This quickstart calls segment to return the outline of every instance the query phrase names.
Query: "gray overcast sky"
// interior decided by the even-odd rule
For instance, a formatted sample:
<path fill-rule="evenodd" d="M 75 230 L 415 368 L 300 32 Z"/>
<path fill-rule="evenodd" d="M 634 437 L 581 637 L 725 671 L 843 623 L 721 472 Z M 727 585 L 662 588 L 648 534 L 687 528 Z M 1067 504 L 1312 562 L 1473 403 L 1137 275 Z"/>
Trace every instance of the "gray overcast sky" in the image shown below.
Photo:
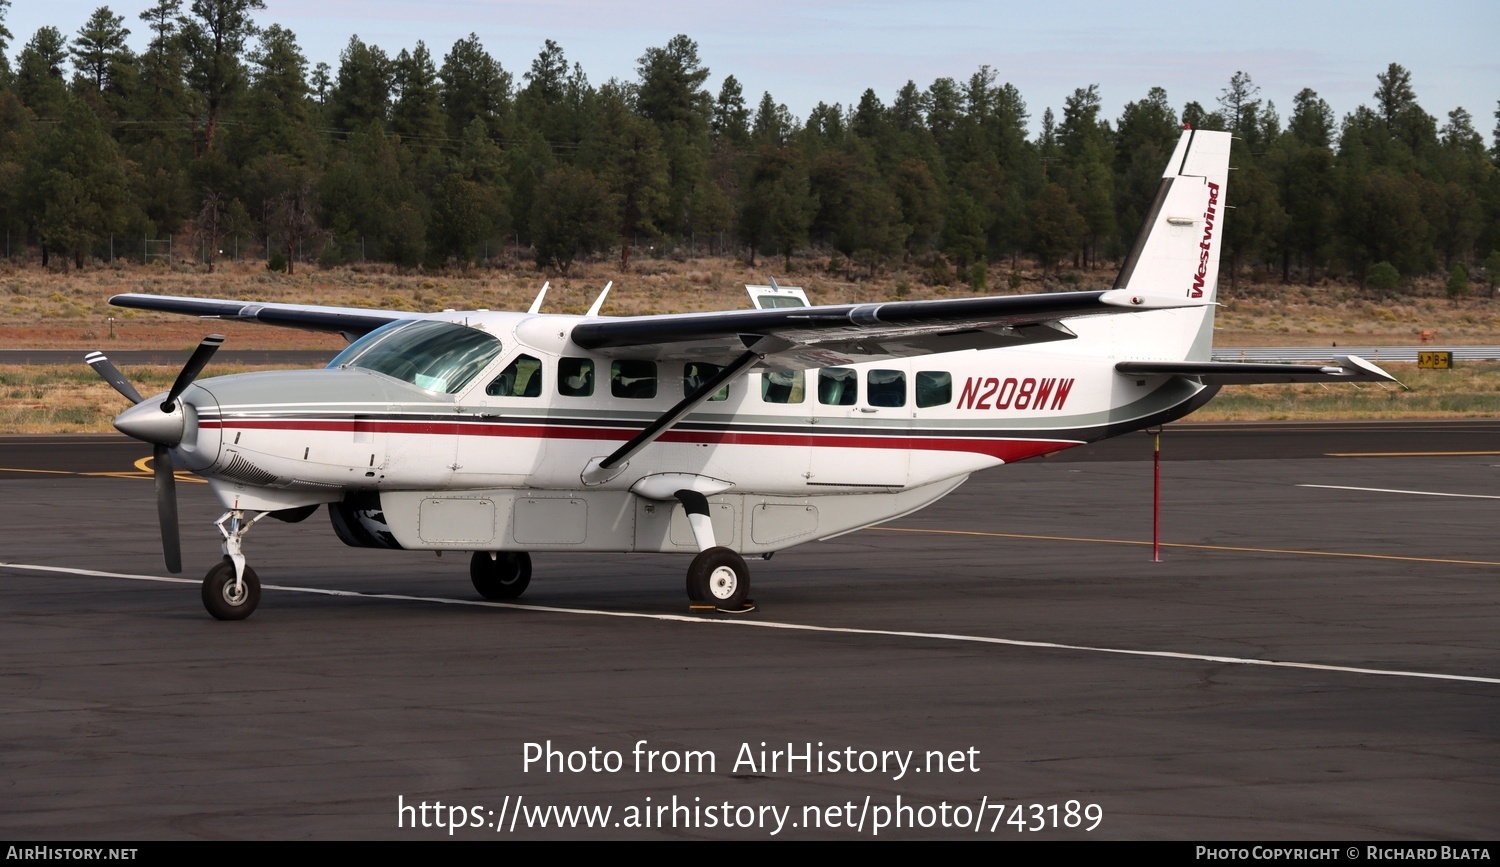
<path fill-rule="evenodd" d="M 852 104 L 869 87 L 887 104 L 907 79 L 924 88 L 939 76 L 965 79 L 985 63 L 1019 88 L 1031 112 L 1034 131 L 1045 107 L 1060 113 L 1064 98 L 1077 87 L 1099 84 L 1106 118 L 1117 118 L 1124 103 L 1142 98 L 1151 86 L 1164 86 L 1175 109 L 1194 99 L 1211 109 L 1233 72 L 1245 70 L 1286 119 L 1296 91 L 1311 86 L 1341 115 L 1373 100 L 1377 74 L 1394 61 L 1410 69 L 1419 102 L 1442 123 L 1453 107 L 1464 106 L 1487 141 L 1492 139 L 1500 90 L 1500 3 L 1495 0 L 1374 0 L 1338 4 L 1291 0 L 1087 2 L 1083 0 L 1013 3 L 978 0 L 931 0 L 921 3 L 890 0 L 761 0 L 735 3 L 622 0 L 422 0 L 267 0 L 257 23 L 278 23 L 294 31 L 311 65 L 323 60 L 337 70 L 339 53 L 353 34 L 393 55 L 422 39 L 439 62 L 454 42 L 472 32 L 518 81 L 547 38 L 555 39 L 596 85 L 612 77 L 633 79 L 640 54 L 682 32 L 697 42 L 714 94 L 727 74 L 737 76 L 752 107 L 767 90 L 801 119 L 819 101 Z M 14 0 L 5 23 L 16 38 L 9 49 L 12 59 L 39 26 L 55 25 L 71 40 L 99 0 Z M 134 48 L 144 47 L 150 31 L 137 17 L 149 2 L 133 0 L 110 6 L 126 18 Z"/>

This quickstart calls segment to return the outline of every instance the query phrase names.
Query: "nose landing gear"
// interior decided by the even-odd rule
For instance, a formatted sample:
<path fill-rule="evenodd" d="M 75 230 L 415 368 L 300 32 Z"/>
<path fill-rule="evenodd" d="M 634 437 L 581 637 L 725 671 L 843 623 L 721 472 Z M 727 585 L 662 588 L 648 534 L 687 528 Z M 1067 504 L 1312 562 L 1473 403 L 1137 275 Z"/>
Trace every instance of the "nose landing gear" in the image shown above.
<path fill-rule="evenodd" d="M 234 562 L 227 557 L 207 572 L 202 587 L 202 599 L 205 607 L 212 616 L 220 620 L 239 620 L 248 617 L 257 607 L 260 596 L 260 584 L 255 572 L 246 565 L 242 575 L 237 576 Z"/>
<path fill-rule="evenodd" d="M 242 551 L 242 539 L 254 524 L 271 512 L 258 512 L 246 522 L 246 511 L 236 509 L 225 512 L 215 523 L 224 539 L 223 545 L 224 559 L 207 572 L 202 587 L 202 600 L 207 611 L 218 620 L 239 620 L 247 618 L 259 604 L 260 586 L 257 575 L 247 564 Z"/>

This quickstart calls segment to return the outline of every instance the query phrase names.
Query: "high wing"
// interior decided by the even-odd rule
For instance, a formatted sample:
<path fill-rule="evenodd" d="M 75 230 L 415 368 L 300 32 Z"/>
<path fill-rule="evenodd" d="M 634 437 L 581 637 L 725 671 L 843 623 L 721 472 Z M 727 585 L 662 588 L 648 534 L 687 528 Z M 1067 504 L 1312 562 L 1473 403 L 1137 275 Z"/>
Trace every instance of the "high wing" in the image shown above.
<path fill-rule="evenodd" d="M 342 334 L 352 339 L 363 335 L 393 321 L 418 317 L 424 314 L 358 308 L 254 302 L 186 297 L 136 294 L 123 294 L 112 297 L 109 303 L 121 307 L 167 312 L 224 320 L 254 322 L 298 329 Z"/>
<path fill-rule="evenodd" d="M 796 369 L 974 349 L 994 349 L 1073 338 L 1077 336 L 1059 321 L 1071 317 L 1137 312 L 1143 310 L 1203 306 L 1203 302 L 1113 290 L 883 303 L 591 319 L 575 324 L 570 336 L 576 345 L 606 354 L 674 360 L 731 359 L 755 345 L 766 367 Z"/>

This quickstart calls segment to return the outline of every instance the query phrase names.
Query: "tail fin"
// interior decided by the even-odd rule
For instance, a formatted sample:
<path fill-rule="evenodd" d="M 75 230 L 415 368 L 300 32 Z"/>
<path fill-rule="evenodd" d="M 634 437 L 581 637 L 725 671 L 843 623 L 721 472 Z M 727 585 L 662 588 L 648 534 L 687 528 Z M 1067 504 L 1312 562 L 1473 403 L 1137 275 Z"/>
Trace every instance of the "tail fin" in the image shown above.
<path fill-rule="evenodd" d="M 1231 135 L 1225 132 L 1185 130 L 1178 142 L 1140 232 L 1113 286 L 1117 289 L 1129 289 L 1162 296 L 1180 296 L 1212 302 L 1216 295 Z M 1213 306 L 1207 306 L 1193 314 L 1203 316 L 1185 357 L 1189 360 L 1207 360 L 1211 354 Z"/>

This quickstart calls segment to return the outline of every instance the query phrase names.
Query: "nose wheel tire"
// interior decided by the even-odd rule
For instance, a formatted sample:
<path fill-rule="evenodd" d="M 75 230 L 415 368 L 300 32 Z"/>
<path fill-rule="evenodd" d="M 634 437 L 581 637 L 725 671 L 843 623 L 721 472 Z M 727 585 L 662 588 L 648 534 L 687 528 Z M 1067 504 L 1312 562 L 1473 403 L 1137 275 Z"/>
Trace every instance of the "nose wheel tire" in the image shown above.
<path fill-rule="evenodd" d="M 239 620 L 247 618 L 257 608 L 260 598 L 260 585 L 256 573 L 247 566 L 244 571 L 243 581 L 237 586 L 233 561 L 226 557 L 209 571 L 204 579 L 202 587 L 202 600 L 207 611 L 215 618 L 221 620 Z"/>
<path fill-rule="evenodd" d="M 472 555 L 470 567 L 471 580 L 476 591 L 483 597 L 490 600 L 505 600 L 519 598 L 529 586 L 532 569 L 531 560 L 527 552 L 500 552 L 492 559 L 490 552 L 478 551 Z"/>
<path fill-rule="evenodd" d="M 743 609 L 749 597 L 749 570 L 744 560 L 737 552 L 725 547 L 714 547 L 702 552 L 695 557 L 688 571 L 686 583 L 688 596 L 694 603 L 707 604 L 729 611 L 735 611 Z"/>

